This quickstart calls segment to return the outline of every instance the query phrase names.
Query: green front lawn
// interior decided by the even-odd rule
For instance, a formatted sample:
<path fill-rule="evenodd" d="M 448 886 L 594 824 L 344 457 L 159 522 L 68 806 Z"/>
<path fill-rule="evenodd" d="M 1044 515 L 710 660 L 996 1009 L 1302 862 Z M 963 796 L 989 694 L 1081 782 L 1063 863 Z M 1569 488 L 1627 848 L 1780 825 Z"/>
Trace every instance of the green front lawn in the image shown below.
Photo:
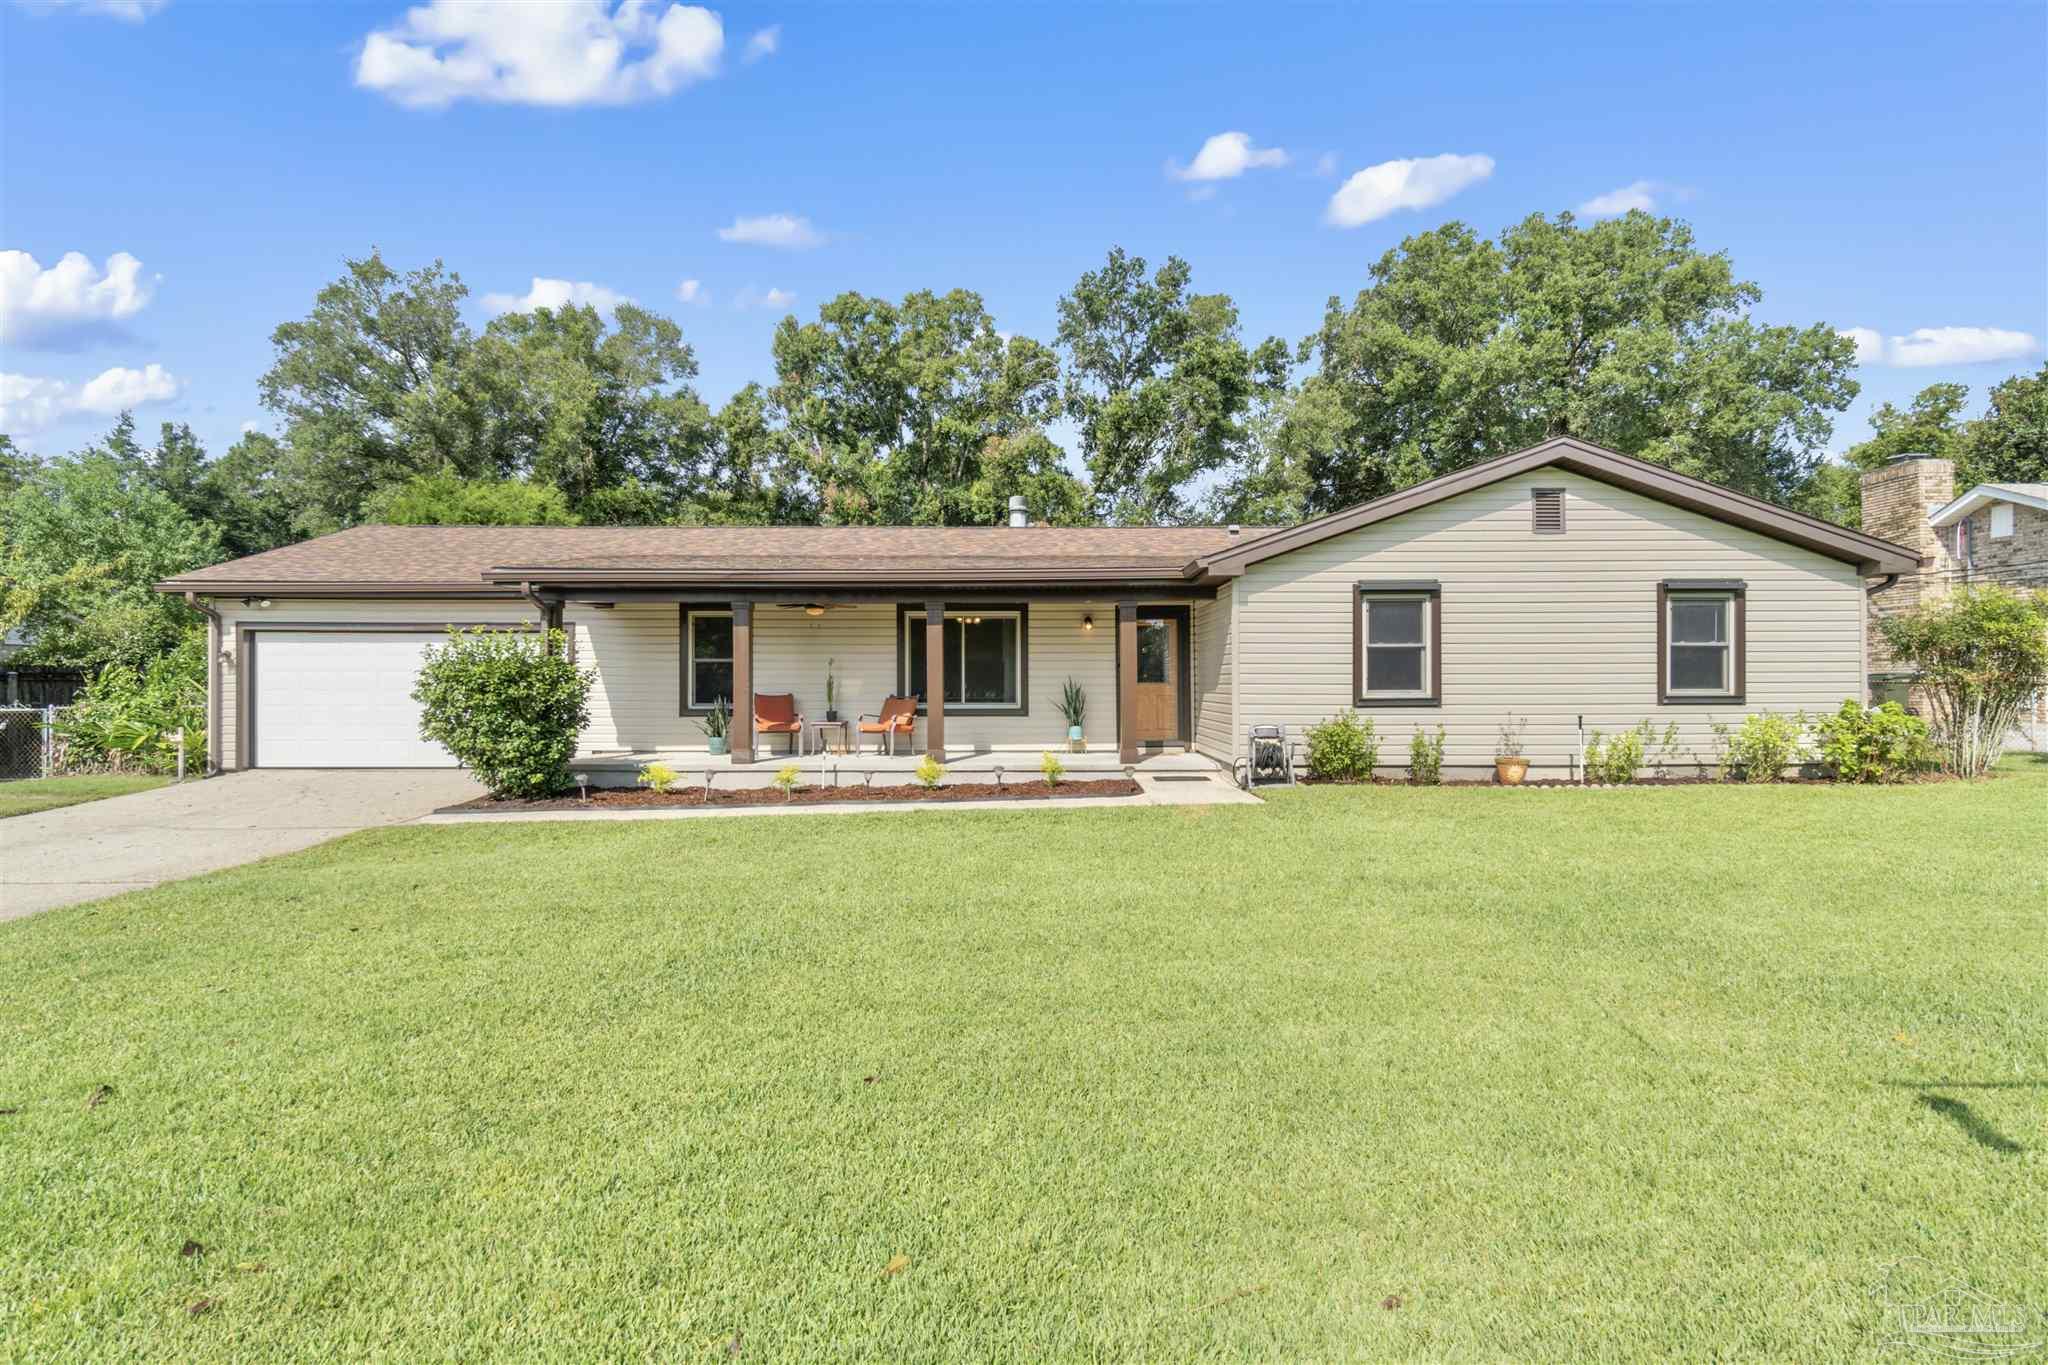
<path fill-rule="evenodd" d="M 1627 792 L 1353 789 L 1286 792 L 1265 806 L 389 829 L 192 882 L 0 926 L 0 1358 L 877 1359 L 1828 1358 L 1881 1351 L 1878 1284 L 1891 1261 L 1927 1257 L 1999 1299 L 2048 1307 L 2048 766 L 1987 783 L 1884 790 L 1681 788 Z"/>
<path fill-rule="evenodd" d="M 0 782 L 0 818 L 22 815 L 134 793 L 166 785 L 171 778 L 141 774 L 101 774 Z"/>

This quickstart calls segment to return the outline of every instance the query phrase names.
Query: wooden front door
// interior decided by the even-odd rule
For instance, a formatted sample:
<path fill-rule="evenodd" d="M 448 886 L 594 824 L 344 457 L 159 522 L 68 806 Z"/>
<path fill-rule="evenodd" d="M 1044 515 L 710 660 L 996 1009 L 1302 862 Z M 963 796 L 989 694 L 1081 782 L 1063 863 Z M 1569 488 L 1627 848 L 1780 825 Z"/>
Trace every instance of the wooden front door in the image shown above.
<path fill-rule="evenodd" d="M 1185 738 L 1180 732 L 1182 674 L 1184 669 L 1178 621 L 1170 618 L 1141 618 L 1137 623 L 1136 731 L 1139 743 L 1178 743 Z"/>

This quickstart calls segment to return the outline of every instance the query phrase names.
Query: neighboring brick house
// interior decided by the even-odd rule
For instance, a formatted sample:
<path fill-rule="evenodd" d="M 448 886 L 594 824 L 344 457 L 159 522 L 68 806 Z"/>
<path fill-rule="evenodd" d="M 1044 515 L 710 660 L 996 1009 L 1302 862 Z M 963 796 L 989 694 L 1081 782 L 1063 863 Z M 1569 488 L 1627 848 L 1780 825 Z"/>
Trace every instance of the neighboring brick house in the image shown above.
<path fill-rule="evenodd" d="M 1921 568 L 1871 595 L 1868 661 L 1871 701 L 1898 699 L 1916 711 L 1923 710 L 1912 688 L 1913 672 L 1888 656 L 1878 624 L 1883 617 L 1909 610 L 1962 584 L 1991 583 L 2048 591 L 2048 483 L 1984 484 L 1956 497 L 1952 461 L 1909 453 L 1864 476 L 1862 483 L 1862 526 L 1867 531 L 1921 552 Z M 2037 750 L 2048 748 L 2048 691 L 2021 718 L 2026 743 Z"/>

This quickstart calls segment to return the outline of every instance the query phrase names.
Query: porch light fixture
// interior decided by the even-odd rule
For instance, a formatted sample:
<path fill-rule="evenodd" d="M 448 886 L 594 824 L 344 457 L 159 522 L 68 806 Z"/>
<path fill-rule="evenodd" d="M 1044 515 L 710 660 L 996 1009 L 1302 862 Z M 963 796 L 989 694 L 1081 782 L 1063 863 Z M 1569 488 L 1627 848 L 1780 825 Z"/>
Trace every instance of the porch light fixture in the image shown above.
<path fill-rule="evenodd" d="M 269 609 L 272 604 L 271 599 L 265 598 L 244 597 L 240 600 L 244 607 L 252 607 L 262 609 Z"/>
<path fill-rule="evenodd" d="M 825 613 L 825 608 L 817 604 L 808 604 L 804 608 L 805 615 L 813 618 L 822 617 Z"/>
<path fill-rule="evenodd" d="M 1083 632 L 1092 632 L 1094 625 L 1092 614 L 1084 614 L 1082 625 Z"/>

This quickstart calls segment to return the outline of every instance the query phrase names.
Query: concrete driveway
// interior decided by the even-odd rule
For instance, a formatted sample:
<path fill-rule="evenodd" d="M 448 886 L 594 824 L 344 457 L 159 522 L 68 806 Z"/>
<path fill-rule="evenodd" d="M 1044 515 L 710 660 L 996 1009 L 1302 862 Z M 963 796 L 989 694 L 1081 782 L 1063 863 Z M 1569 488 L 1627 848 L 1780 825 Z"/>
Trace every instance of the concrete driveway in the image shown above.
<path fill-rule="evenodd" d="M 435 809 L 482 794 L 482 787 L 459 770 L 254 770 L 0 821 L 0 921 L 55 907 L 101 898 L 305 848 L 356 830 L 413 821 Z"/>

